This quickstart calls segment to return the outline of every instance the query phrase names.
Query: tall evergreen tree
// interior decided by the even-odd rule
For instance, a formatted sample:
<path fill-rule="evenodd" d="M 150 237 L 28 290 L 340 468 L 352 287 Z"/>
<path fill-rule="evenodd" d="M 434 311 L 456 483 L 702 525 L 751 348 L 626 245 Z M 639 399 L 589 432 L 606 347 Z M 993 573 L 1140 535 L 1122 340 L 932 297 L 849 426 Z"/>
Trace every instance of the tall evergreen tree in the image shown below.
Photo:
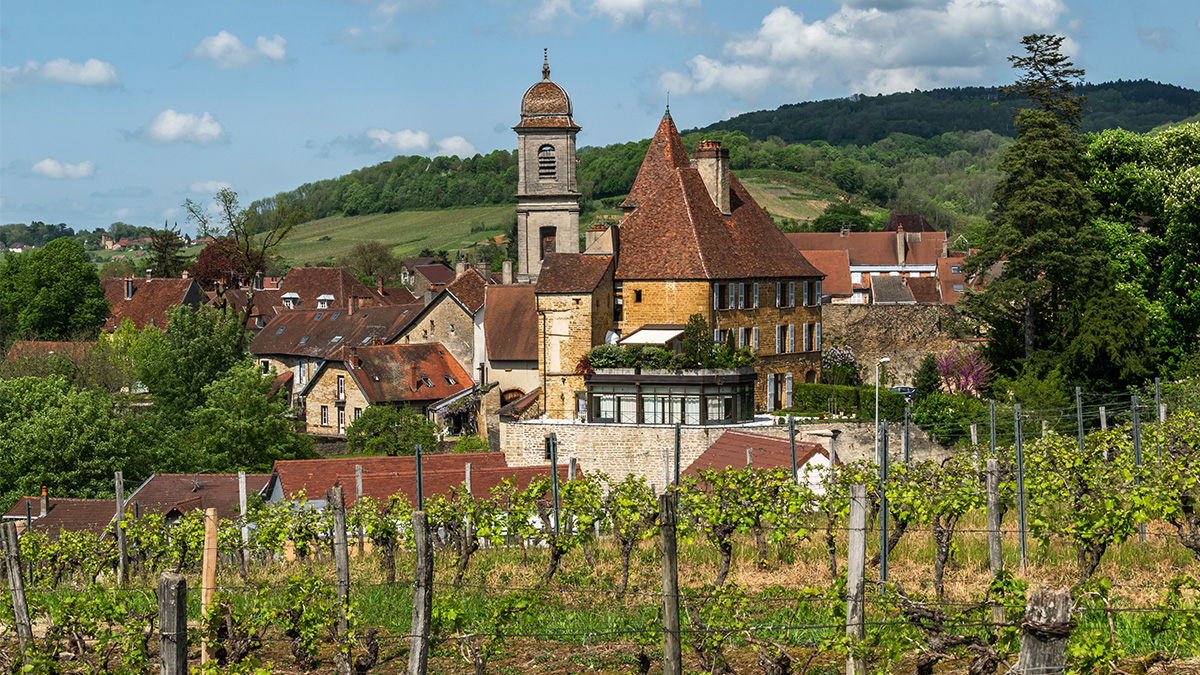
<path fill-rule="evenodd" d="M 147 267 L 151 270 L 155 276 L 166 278 L 178 278 L 186 267 L 186 259 L 182 254 L 184 243 L 180 237 L 177 229 L 171 229 L 164 221 L 164 228 L 155 231 L 151 238 L 149 259 Z"/>
<path fill-rule="evenodd" d="M 1101 276 L 1105 263 L 1097 234 L 1090 221 L 1095 206 L 1085 183 L 1089 174 L 1081 140 L 1075 130 L 1083 105 L 1073 93 L 1070 80 L 1083 74 L 1058 52 L 1062 37 L 1031 34 L 1023 40 L 1029 55 L 1009 59 L 1026 73 L 1007 91 L 1023 94 L 1040 107 L 1016 111 L 1017 140 L 1005 154 L 999 168 L 1005 173 L 994 192 L 995 209 L 979 253 L 970 259 L 967 271 L 981 275 L 1001 263 L 1003 271 L 981 291 L 968 299 L 966 312 L 988 328 L 990 360 L 1007 373 L 1016 372 L 1018 360 L 1034 358 L 1037 350 L 1061 351 L 1069 318 L 1081 307 L 1092 280 Z"/>

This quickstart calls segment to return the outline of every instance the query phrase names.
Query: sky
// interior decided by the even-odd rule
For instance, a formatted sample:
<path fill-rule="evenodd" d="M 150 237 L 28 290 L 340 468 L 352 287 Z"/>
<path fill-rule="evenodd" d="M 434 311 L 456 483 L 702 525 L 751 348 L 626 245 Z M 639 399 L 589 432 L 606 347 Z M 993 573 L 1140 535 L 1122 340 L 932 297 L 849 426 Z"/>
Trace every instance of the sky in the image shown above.
<path fill-rule="evenodd" d="M 194 233 L 180 206 L 186 198 L 205 204 L 223 186 L 236 190 L 243 204 L 405 154 L 466 156 L 514 147 L 522 93 L 540 79 L 544 48 L 549 50 L 551 76 L 572 98 L 580 147 L 640 140 L 652 135 L 668 102 L 680 129 L 704 126 L 736 114 L 804 101 L 951 86 L 994 86 L 1014 81 L 1007 57 L 1021 51 L 1020 38 L 1033 32 L 1064 35 L 1064 49 L 1092 82 L 1143 78 L 1200 90 L 1200 4 L 1193 0 L 807 0 L 784 3 L 776 0 L 212 0 L 206 2 L 5 0 L 0 7 L 0 223 L 64 223 L 77 230 L 103 228 L 116 221 L 161 228 L 164 221 Z"/>

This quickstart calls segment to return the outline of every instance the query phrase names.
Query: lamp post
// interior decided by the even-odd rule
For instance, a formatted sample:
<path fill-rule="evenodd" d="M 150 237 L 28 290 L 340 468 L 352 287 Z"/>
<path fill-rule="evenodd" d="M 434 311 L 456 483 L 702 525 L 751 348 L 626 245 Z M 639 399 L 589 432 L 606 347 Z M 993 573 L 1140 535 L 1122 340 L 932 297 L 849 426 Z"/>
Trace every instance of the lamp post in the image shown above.
<path fill-rule="evenodd" d="M 882 365 L 890 362 L 890 357 L 883 357 L 877 361 L 875 368 L 875 378 L 876 382 L 875 389 L 875 446 L 877 463 L 881 462 L 879 435 L 880 437 L 879 403 L 880 369 Z"/>

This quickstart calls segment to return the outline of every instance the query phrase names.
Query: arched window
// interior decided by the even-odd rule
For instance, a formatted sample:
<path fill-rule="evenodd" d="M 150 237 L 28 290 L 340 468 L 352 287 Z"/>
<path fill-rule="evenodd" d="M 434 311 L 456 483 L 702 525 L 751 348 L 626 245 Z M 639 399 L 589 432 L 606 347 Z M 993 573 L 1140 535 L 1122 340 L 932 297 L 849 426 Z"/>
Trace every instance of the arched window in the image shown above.
<path fill-rule="evenodd" d="M 542 145 L 538 151 L 538 174 L 540 180 L 554 180 L 556 177 L 556 163 L 555 150 L 552 145 Z"/>

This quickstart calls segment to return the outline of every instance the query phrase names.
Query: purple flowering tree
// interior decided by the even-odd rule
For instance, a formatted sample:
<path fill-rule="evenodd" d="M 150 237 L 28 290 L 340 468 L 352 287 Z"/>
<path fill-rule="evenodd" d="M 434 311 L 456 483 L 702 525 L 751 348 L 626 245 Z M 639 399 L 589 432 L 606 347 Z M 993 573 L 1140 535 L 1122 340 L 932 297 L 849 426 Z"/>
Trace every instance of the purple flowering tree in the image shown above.
<path fill-rule="evenodd" d="M 822 350 L 822 364 L 821 379 L 823 383 L 834 385 L 854 385 L 858 383 L 859 377 L 858 367 L 853 349 L 847 343 L 839 347 L 832 347 Z"/>
<path fill-rule="evenodd" d="M 973 351 L 961 350 L 954 348 L 950 352 L 937 356 L 938 371 L 948 391 L 953 394 L 980 397 L 993 378 L 993 366 L 979 354 Z"/>

